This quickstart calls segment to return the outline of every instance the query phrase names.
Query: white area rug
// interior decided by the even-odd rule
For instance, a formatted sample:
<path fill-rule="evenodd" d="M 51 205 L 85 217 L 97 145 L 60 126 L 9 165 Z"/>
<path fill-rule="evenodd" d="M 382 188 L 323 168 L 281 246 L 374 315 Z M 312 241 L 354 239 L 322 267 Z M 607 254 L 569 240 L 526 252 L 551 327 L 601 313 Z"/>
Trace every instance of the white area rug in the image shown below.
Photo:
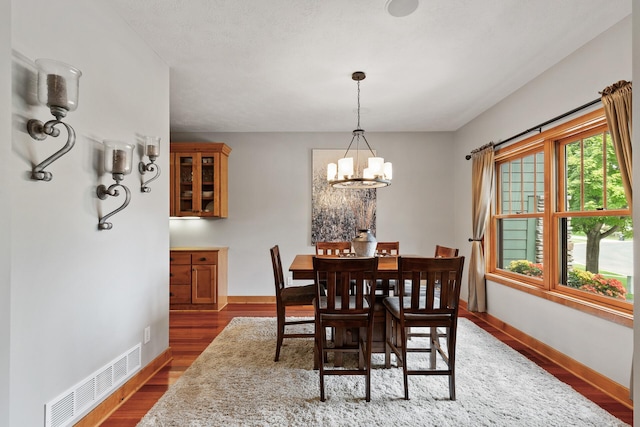
<path fill-rule="evenodd" d="M 273 362 L 276 338 L 276 322 L 274 318 L 234 318 L 230 323 L 139 423 L 138 427 L 161 426 L 494 426 L 623 426 L 628 425 L 614 417 L 521 355 L 466 319 L 459 319 L 456 376 L 456 401 L 449 401 L 447 377 L 409 377 L 410 401 L 403 400 L 402 370 L 398 368 L 384 369 L 384 355 L 374 355 L 374 369 L 372 376 L 371 403 L 364 400 L 364 377 L 342 376 L 325 377 L 327 402 L 320 402 L 318 372 L 313 370 L 312 340 L 285 340 L 279 363 Z"/>

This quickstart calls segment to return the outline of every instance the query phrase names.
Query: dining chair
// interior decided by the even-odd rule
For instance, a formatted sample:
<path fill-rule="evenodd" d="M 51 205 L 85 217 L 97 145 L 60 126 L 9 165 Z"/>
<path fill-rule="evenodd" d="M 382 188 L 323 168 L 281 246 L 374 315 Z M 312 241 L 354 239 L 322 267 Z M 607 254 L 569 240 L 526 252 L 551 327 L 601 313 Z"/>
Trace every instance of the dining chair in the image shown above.
<path fill-rule="evenodd" d="M 348 255 L 351 251 L 351 242 L 346 241 L 332 242 L 316 242 L 315 246 L 316 248 L 316 255 L 335 256 Z"/>
<path fill-rule="evenodd" d="M 435 252 L 435 257 L 457 257 L 459 252 L 459 249 L 436 245 Z"/>
<path fill-rule="evenodd" d="M 313 261 L 316 290 L 315 306 L 316 362 L 319 368 L 320 388 L 320 400 L 325 401 L 324 375 L 364 375 L 366 384 L 366 401 L 370 402 L 371 364 L 371 353 L 373 337 L 374 311 L 374 285 L 377 274 L 378 258 L 344 258 L 314 257 Z M 329 353 L 333 353 L 334 362 L 338 355 L 353 353 L 358 354 L 358 367 L 342 367 L 324 368 Z M 358 338 L 355 344 L 344 339 L 346 329 L 356 329 Z M 332 346 L 327 346 L 326 328 L 335 328 L 336 332 Z M 326 284 L 326 295 L 322 295 L 323 288 L 321 282 Z"/>
<path fill-rule="evenodd" d="M 315 324 L 314 319 L 296 320 L 286 321 L 286 308 L 292 306 L 313 305 L 313 301 L 316 295 L 315 284 L 286 287 L 282 267 L 281 258 L 278 245 L 274 245 L 270 250 L 274 276 L 276 295 L 277 323 L 277 338 L 276 351 L 274 361 L 278 361 L 284 338 L 311 338 L 315 337 L 315 333 L 287 333 L 285 330 L 286 326 L 306 324 Z"/>
<path fill-rule="evenodd" d="M 382 242 L 378 241 L 376 247 L 376 255 L 381 256 L 395 255 L 399 255 L 399 242 Z"/>
<path fill-rule="evenodd" d="M 402 366 L 403 372 L 405 399 L 409 400 L 408 375 L 445 375 L 449 377 L 449 398 L 455 401 L 455 357 L 458 310 L 464 261 L 464 257 L 442 258 L 402 257 L 398 258 L 398 285 L 400 289 L 400 295 L 404 295 L 404 287 L 411 287 L 410 296 L 385 297 L 387 338 L 385 354 L 385 366 L 390 368 L 391 350 L 395 354 L 397 366 Z M 411 348 L 408 344 L 408 328 L 427 328 L 429 333 L 421 334 L 429 340 L 411 340 Z M 427 361 L 413 356 L 410 370 L 407 358 L 409 353 L 431 353 Z M 445 365 L 438 368 L 436 358 L 438 354 Z M 444 333 L 439 333 L 438 328 L 444 329 Z M 441 338 L 445 341 L 443 349 Z M 399 330 L 400 337 L 396 337 Z"/>
<path fill-rule="evenodd" d="M 375 256 L 399 256 L 399 242 L 395 242 L 377 242 Z M 378 279 L 377 286 L 378 294 L 381 294 L 385 296 L 388 296 L 390 292 L 395 292 L 396 288 L 394 279 Z"/>

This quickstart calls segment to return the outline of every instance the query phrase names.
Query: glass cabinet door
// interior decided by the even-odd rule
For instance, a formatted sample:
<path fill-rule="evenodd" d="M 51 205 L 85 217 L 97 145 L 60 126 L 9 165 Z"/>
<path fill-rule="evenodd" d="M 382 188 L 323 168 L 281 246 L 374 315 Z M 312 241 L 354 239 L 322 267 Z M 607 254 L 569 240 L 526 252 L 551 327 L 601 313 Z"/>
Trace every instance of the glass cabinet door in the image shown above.
<path fill-rule="evenodd" d="M 201 195 L 200 206 L 201 216 L 214 216 L 216 213 L 215 201 L 216 196 L 215 187 L 215 164 L 216 160 L 214 154 L 203 153 L 201 159 L 200 193 Z"/>
<path fill-rule="evenodd" d="M 176 207 L 178 216 L 197 215 L 196 194 L 199 190 L 196 182 L 198 179 L 196 168 L 198 165 L 198 154 L 193 154 L 179 154 L 176 158 L 177 174 L 176 179 L 179 183 L 177 190 L 178 192 L 176 199 L 179 201 Z"/>

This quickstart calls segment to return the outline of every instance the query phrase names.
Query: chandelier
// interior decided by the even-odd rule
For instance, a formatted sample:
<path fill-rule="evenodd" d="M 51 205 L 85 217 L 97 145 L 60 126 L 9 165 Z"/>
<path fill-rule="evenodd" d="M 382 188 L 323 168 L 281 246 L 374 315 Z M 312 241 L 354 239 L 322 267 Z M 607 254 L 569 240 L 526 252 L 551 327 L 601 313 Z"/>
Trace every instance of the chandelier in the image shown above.
<path fill-rule="evenodd" d="M 339 159 L 337 163 L 330 163 L 327 168 L 327 179 L 334 188 L 365 189 L 369 189 L 385 187 L 391 185 L 392 173 L 392 164 L 384 161 L 383 157 L 377 157 L 373 151 L 364 134 L 364 130 L 360 126 L 360 81 L 364 80 L 366 76 L 364 72 L 357 71 L 352 74 L 352 79 L 357 82 L 357 127 L 353 132 L 352 138 L 343 158 Z M 372 156 L 368 158 L 367 167 L 363 169 L 362 176 L 359 176 L 360 167 L 359 150 L 359 145 L 361 137 Z M 355 150 L 356 154 L 355 163 L 353 157 L 348 157 L 349 152 L 355 140 L 356 144 Z"/>

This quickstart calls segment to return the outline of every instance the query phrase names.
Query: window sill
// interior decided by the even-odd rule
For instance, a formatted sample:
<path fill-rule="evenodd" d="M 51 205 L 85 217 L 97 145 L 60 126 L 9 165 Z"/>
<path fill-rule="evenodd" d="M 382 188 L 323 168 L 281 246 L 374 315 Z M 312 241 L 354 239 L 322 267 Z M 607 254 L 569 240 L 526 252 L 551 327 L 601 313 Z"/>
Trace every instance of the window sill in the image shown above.
<path fill-rule="evenodd" d="M 556 291 L 548 291 L 532 285 L 499 275 L 491 273 L 486 273 L 486 279 L 492 281 L 554 302 L 598 317 L 630 328 L 633 328 L 633 313 L 628 311 L 618 310 L 593 303 L 570 296 Z"/>

